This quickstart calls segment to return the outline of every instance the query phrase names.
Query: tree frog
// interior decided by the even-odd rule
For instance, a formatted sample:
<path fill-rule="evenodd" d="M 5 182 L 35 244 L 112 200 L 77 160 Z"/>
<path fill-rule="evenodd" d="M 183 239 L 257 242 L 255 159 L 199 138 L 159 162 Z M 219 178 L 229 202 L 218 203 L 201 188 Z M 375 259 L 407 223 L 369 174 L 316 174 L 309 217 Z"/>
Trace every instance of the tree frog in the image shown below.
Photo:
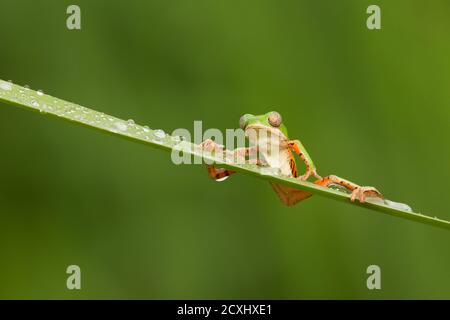
<path fill-rule="evenodd" d="M 328 187 L 335 185 L 343 187 L 351 193 L 350 200 L 352 201 L 358 200 L 363 203 L 366 197 L 375 197 L 384 198 L 376 188 L 367 186 L 360 186 L 347 180 L 334 175 L 329 175 L 323 178 L 317 173 L 317 169 L 306 149 L 299 140 L 289 140 L 287 127 L 283 124 L 281 115 L 277 111 L 272 111 L 262 115 L 245 114 L 240 119 L 240 128 L 243 129 L 250 142 L 250 147 L 246 148 L 239 148 L 232 151 L 224 150 L 224 147 L 209 139 L 202 142 L 200 146 L 207 151 L 222 152 L 229 151 L 235 156 L 253 157 L 257 155 L 253 162 L 260 166 L 267 166 L 278 170 L 282 175 L 299 179 L 304 181 L 311 177 L 315 178 L 314 183 L 321 186 Z M 311 193 L 276 183 L 271 182 L 272 187 L 284 204 L 291 206 L 311 196 Z M 208 165 L 208 172 L 210 177 L 216 180 L 223 179 L 236 172 L 227 169 L 214 167 L 213 165 Z M 293 153 L 297 154 L 304 163 L 306 167 L 306 172 L 302 175 L 298 175 L 297 166 L 294 158 Z"/>

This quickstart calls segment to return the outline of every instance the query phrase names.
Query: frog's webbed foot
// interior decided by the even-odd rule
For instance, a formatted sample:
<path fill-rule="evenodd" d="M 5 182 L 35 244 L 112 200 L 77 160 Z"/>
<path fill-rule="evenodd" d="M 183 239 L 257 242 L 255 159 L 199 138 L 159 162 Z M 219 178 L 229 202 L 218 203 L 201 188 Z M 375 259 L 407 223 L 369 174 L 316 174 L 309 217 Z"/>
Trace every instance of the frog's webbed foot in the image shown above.
<path fill-rule="evenodd" d="M 369 197 L 374 197 L 383 198 L 382 194 L 375 188 L 374 187 L 366 186 L 359 186 L 353 190 L 350 198 L 353 203 L 357 198 L 361 203 L 364 203 L 366 198 Z"/>
<path fill-rule="evenodd" d="M 237 172 L 223 168 L 217 168 L 212 165 L 208 165 L 207 168 L 209 177 L 217 181 L 222 181 L 226 179 L 229 176 Z"/>
<path fill-rule="evenodd" d="M 207 168 L 209 176 L 213 179 L 217 181 L 222 181 L 226 179 L 230 175 L 235 173 L 235 171 L 230 170 L 223 168 L 216 168 L 216 167 L 212 165 L 208 165 Z M 208 152 L 212 152 L 217 153 L 224 152 L 224 146 L 218 144 L 214 141 L 210 139 L 206 139 L 206 140 L 199 144 L 198 146 L 202 149 Z"/>
<path fill-rule="evenodd" d="M 314 183 L 323 186 L 327 187 L 333 184 L 337 184 L 347 189 L 352 192 L 350 198 L 353 203 L 357 198 L 361 203 L 364 203 L 367 197 L 374 197 L 383 198 L 382 194 L 374 187 L 364 186 L 360 186 L 352 182 L 334 175 L 330 175 L 322 179 L 314 181 Z"/>
<path fill-rule="evenodd" d="M 312 194 L 308 192 L 283 185 L 275 183 L 271 183 L 272 186 L 274 190 L 277 194 L 282 202 L 286 205 L 288 206 L 292 206 L 305 199 L 309 198 Z"/>

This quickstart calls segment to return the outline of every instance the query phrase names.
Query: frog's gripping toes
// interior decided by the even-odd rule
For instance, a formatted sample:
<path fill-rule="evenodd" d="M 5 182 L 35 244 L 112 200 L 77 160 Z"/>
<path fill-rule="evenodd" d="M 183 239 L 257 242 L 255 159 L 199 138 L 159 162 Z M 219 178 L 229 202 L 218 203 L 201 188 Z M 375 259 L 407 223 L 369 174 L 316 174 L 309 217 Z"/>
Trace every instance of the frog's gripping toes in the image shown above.
<path fill-rule="evenodd" d="M 253 146 L 248 148 L 239 148 L 232 151 L 226 149 L 222 146 L 209 139 L 200 144 L 200 147 L 210 152 L 223 152 L 226 157 L 252 157 L 246 162 L 262 166 L 267 166 L 279 169 L 281 174 L 291 177 L 303 180 L 307 180 L 311 175 L 317 179 L 314 183 L 321 186 L 328 187 L 332 185 L 339 185 L 351 191 L 350 199 L 353 203 L 356 199 L 363 203 L 367 197 L 376 197 L 383 198 L 380 192 L 373 187 L 361 186 L 347 180 L 338 177 L 334 175 L 330 175 L 324 178 L 319 175 L 311 158 L 305 148 L 299 140 L 289 140 L 286 128 L 279 113 L 273 111 L 263 115 L 256 115 L 247 114 L 241 117 L 240 122 L 240 126 L 245 132 Z M 276 183 L 271 183 L 272 187 L 284 204 L 291 206 L 311 196 L 311 193 Z M 224 179 L 235 172 L 224 168 L 216 168 L 211 165 L 208 168 L 208 172 L 211 178 L 220 181 Z M 306 167 L 306 171 L 303 175 L 298 176 L 295 160 L 292 153 L 297 154 L 304 163 Z M 278 148 L 277 152 L 273 153 L 267 145 L 274 145 Z M 259 139 L 260 135 L 267 138 Z M 253 134 L 256 130 L 257 135 Z M 256 159 L 253 156 L 258 155 Z"/>
<path fill-rule="evenodd" d="M 357 199 L 362 203 L 364 203 L 366 197 L 376 197 L 383 198 L 382 194 L 374 187 L 364 186 L 360 186 L 354 183 L 336 176 L 335 175 L 331 175 L 321 179 L 314 181 L 314 183 L 323 186 L 327 187 L 333 184 L 337 184 L 344 187 L 352 192 L 350 199 L 353 203 Z"/>

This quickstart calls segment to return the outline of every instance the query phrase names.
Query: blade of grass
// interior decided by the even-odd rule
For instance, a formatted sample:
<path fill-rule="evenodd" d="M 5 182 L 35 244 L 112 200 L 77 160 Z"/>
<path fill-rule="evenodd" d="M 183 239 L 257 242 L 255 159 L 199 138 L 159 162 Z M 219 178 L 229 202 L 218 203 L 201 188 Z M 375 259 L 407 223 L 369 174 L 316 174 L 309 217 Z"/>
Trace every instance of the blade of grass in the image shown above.
<path fill-rule="evenodd" d="M 219 158 L 212 154 L 204 152 L 191 143 L 166 134 L 160 130 L 153 130 L 147 127 L 136 124 L 132 121 L 127 121 L 69 102 L 26 88 L 0 80 L 0 102 L 23 108 L 30 111 L 39 112 L 43 114 L 72 122 L 146 145 L 168 151 L 176 150 L 197 158 L 201 158 L 209 163 L 215 162 L 226 168 L 239 172 L 248 174 L 265 180 L 283 184 L 315 194 L 354 205 L 363 207 L 394 216 L 425 224 L 450 230 L 450 222 L 418 213 L 402 210 L 377 201 L 368 200 L 366 203 L 350 202 L 349 195 L 332 189 L 321 187 L 309 182 L 268 173 L 255 165 L 238 165 Z"/>

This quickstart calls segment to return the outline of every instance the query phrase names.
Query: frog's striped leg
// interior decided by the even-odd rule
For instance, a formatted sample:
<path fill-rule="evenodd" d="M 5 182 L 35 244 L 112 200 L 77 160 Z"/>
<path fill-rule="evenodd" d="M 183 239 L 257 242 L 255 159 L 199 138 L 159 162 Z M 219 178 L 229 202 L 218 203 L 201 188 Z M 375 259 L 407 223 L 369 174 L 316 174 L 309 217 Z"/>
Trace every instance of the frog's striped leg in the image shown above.
<path fill-rule="evenodd" d="M 288 145 L 289 149 L 297 154 L 305 164 L 306 166 L 306 171 L 304 175 L 298 177 L 302 180 L 307 180 L 310 176 L 311 174 L 318 179 L 322 179 L 322 177 L 321 176 L 317 174 L 316 168 L 311 158 L 306 150 L 299 140 L 290 140 L 289 142 L 288 140 Z"/>
<path fill-rule="evenodd" d="M 350 200 L 354 202 L 356 198 L 361 202 L 364 203 L 366 197 L 376 197 L 383 198 L 382 194 L 374 187 L 364 186 L 360 186 L 354 183 L 347 180 L 334 175 L 330 175 L 325 178 L 314 181 L 315 185 L 316 184 L 327 187 L 331 184 L 337 184 L 344 187 L 352 192 Z"/>
<path fill-rule="evenodd" d="M 279 184 L 275 183 L 271 183 L 271 185 L 279 197 L 282 202 L 288 206 L 292 206 L 305 199 L 309 198 L 312 194 L 308 192 L 302 190 L 296 189 Z"/>

